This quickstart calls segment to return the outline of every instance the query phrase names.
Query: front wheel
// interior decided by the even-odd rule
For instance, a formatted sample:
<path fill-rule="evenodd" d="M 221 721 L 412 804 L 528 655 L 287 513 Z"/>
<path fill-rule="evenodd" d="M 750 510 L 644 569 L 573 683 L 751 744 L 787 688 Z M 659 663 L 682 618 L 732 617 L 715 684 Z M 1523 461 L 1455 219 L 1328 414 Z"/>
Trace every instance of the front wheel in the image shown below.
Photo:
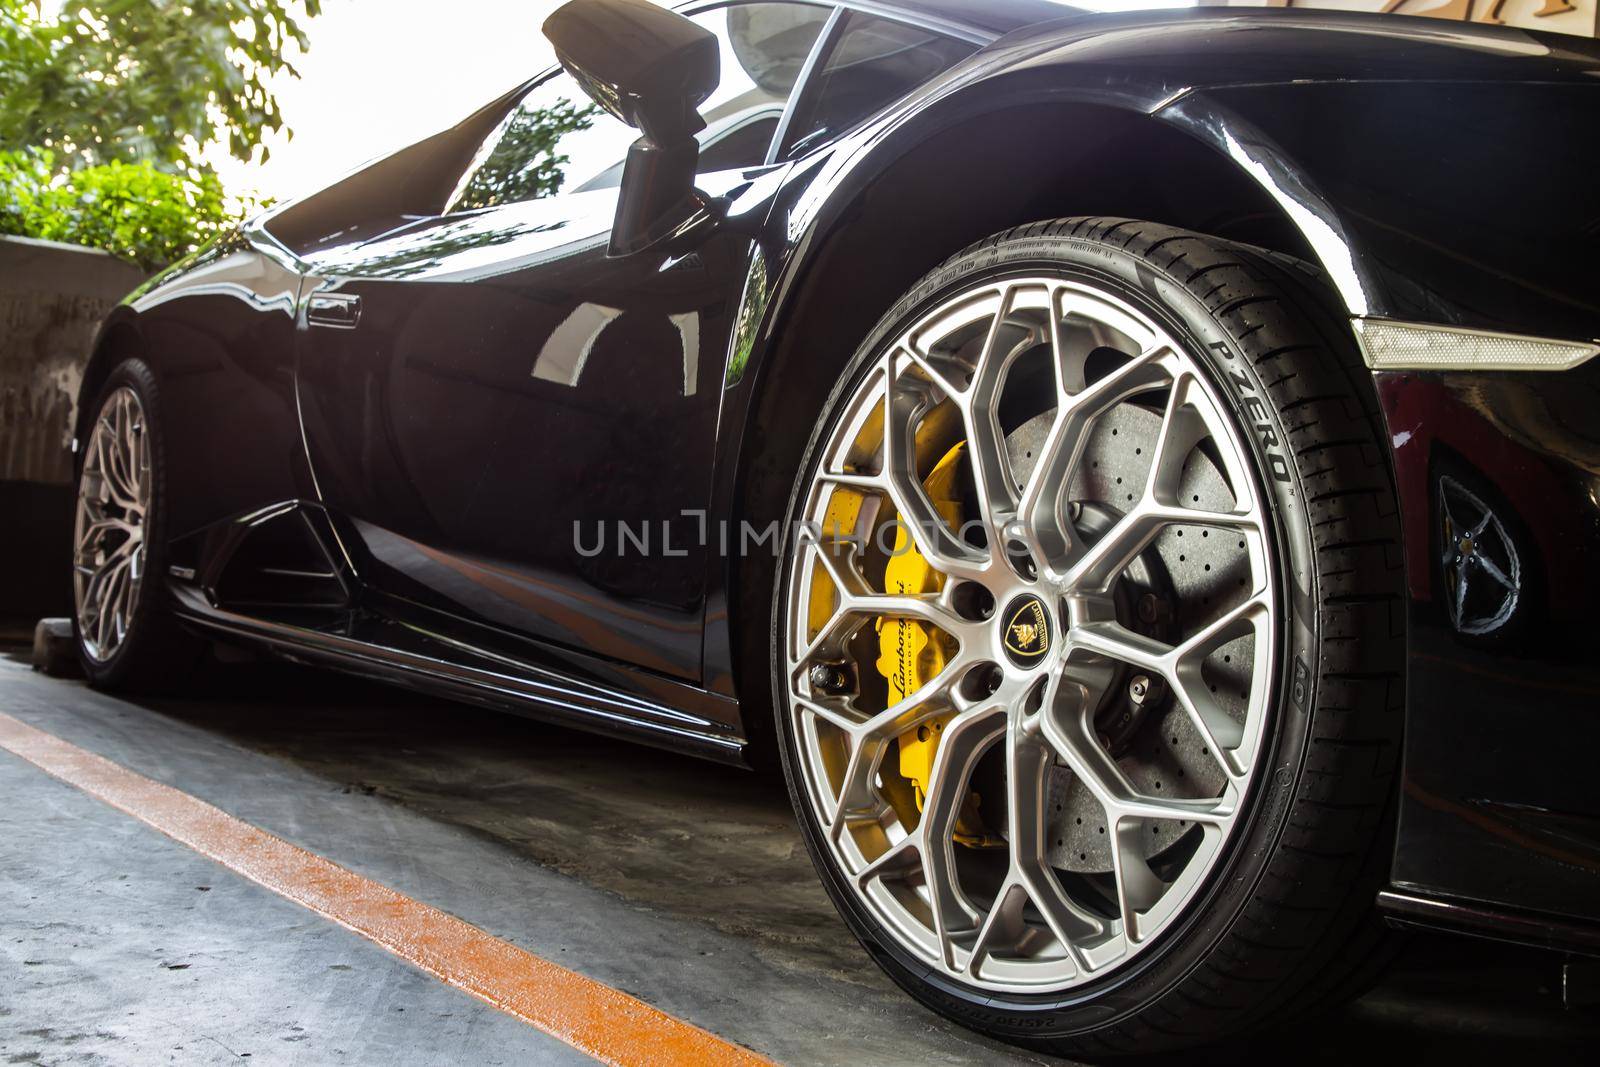
<path fill-rule="evenodd" d="M 1016 1043 L 1081 1057 L 1150 1052 L 1202 1043 L 1306 1011 L 1357 989 L 1384 942 L 1371 906 L 1385 867 L 1401 721 L 1404 604 L 1395 495 L 1370 381 L 1316 279 L 1290 261 L 1202 235 L 1126 220 L 1081 219 L 1031 225 L 990 238 L 936 269 L 883 318 L 828 401 L 796 482 L 776 589 L 772 652 L 786 777 L 812 857 L 839 911 L 878 963 L 918 1000 L 968 1026 Z"/>

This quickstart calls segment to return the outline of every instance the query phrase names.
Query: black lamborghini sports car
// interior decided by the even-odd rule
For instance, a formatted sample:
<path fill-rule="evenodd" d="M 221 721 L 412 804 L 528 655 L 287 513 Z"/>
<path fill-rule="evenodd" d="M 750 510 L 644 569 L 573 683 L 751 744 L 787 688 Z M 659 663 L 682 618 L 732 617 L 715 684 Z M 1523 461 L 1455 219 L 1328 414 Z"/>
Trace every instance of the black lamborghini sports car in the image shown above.
<path fill-rule="evenodd" d="M 108 689 L 170 683 L 210 644 L 244 645 L 728 762 L 781 765 L 816 869 L 849 928 L 911 996 L 970 1027 L 1031 1047 L 1083 1055 L 1160 1051 L 1280 1022 L 1350 994 L 1380 966 L 1394 924 L 1439 925 L 1576 952 L 1600 952 L 1600 787 L 1588 776 L 1600 741 L 1600 180 L 1600 48 L 1584 38 L 1395 16 L 1229 7 L 1094 15 L 1040 0 L 701 0 L 671 11 L 637 0 L 573 0 L 544 25 L 561 61 L 455 125 L 245 225 L 142 286 L 106 322 L 84 380 L 77 432 L 76 633 L 84 669 Z"/>

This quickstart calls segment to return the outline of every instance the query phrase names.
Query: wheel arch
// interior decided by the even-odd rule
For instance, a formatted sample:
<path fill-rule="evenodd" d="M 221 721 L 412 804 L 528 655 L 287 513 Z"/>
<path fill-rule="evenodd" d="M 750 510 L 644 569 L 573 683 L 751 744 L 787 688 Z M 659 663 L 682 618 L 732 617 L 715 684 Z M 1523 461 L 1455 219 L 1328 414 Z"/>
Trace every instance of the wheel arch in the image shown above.
<path fill-rule="evenodd" d="M 135 356 L 148 365 L 162 393 L 162 435 L 169 443 L 166 475 L 172 536 L 182 536 L 218 521 L 280 501 L 311 497 L 294 393 L 295 315 L 299 275 L 235 235 L 215 244 L 147 281 L 111 313 L 97 336 L 84 368 L 73 425 L 75 439 L 83 442 L 95 399 L 114 367 Z"/>
<path fill-rule="evenodd" d="M 81 444 L 85 440 L 87 420 L 92 418 L 92 403 L 115 366 L 129 358 L 138 357 L 148 361 L 149 353 L 138 325 L 136 313 L 124 305 L 114 309 L 98 333 L 83 371 L 73 415 L 73 439 Z"/>
<path fill-rule="evenodd" d="M 816 205 L 790 215 L 789 232 L 802 234 L 773 275 L 747 371 L 747 386 L 726 458 L 729 527 L 746 522 L 759 529 L 784 518 L 792 479 L 811 427 L 838 373 L 877 321 L 916 281 L 946 259 L 984 237 L 1027 222 L 1081 215 L 1123 217 L 1162 223 L 1258 246 L 1319 265 L 1316 213 L 1291 214 L 1268 180 L 1273 173 L 1295 170 L 1287 160 L 1267 168 L 1228 151 L 1224 136 L 1246 127 L 1206 106 L 1196 106 L 1179 122 L 1164 121 L 1153 108 L 1004 89 L 985 93 L 957 93 L 882 137 L 860 137 L 868 146 L 828 179 L 827 196 L 803 193 L 796 203 Z M 742 684 L 742 675 L 764 656 L 773 571 L 770 553 L 752 552 L 729 562 L 725 642 L 708 634 L 708 677 L 730 677 L 758 756 L 769 730 L 770 700 L 764 684 Z M 1071 137 L 1018 137 L 1018 131 L 1071 131 Z M 731 662 L 718 663 L 718 648 L 726 648 Z"/>

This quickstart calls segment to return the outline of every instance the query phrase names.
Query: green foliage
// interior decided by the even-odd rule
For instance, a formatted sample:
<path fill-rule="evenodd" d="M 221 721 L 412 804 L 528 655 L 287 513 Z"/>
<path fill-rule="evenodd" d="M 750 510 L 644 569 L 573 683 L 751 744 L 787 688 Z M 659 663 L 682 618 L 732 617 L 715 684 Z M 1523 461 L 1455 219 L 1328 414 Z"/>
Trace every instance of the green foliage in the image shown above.
<path fill-rule="evenodd" d="M 563 186 L 568 156 L 554 152 L 560 140 L 569 133 L 589 129 L 600 109 L 593 105 L 577 106 L 563 97 L 548 107 L 519 106 L 505 122 L 492 152 L 475 170 L 453 208 L 458 211 L 534 199 L 555 194 Z"/>
<path fill-rule="evenodd" d="M 278 72 L 295 73 L 283 54 L 290 43 L 303 49 L 308 42 L 299 21 L 320 14 L 321 0 L 64 0 L 0 0 L 0 147 L 31 146 L 25 150 L 0 151 L 0 232 L 95 246 L 151 270 L 179 258 L 233 222 L 217 175 L 199 160 L 206 145 L 220 140 L 236 158 L 251 159 L 266 133 L 284 128 L 269 87 Z"/>
<path fill-rule="evenodd" d="M 232 222 L 218 178 L 208 171 L 195 178 L 162 172 L 149 161 L 128 164 L 118 160 L 60 175 L 49 152 L 0 152 L 0 232 L 73 243 L 102 249 L 152 271 L 183 256 L 222 231 Z"/>
<path fill-rule="evenodd" d="M 269 89 L 269 79 L 280 70 L 295 74 L 283 54 L 288 43 L 307 45 L 297 17 L 318 15 L 321 0 L 68 0 L 54 18 L 42 0 L 0 0 L 0 145 L 52 148 L 60 170 L 119 161 L 150 161 L 162 170 L 195 172 L 201 147 L 220 135 L 232 155 L 248 160 L 265 132 L 281 129 L 284 122 Z"/>
<path fill-rule="evenodd" d="M 733 351 L 725 375 L 726 385 L 731 386 L 741 381 L 756 342 L 756 337 L 771 295 L 765 257 L 759 247 L 754 250 L 748 270 L 743 296 L 735 326 Z"/>

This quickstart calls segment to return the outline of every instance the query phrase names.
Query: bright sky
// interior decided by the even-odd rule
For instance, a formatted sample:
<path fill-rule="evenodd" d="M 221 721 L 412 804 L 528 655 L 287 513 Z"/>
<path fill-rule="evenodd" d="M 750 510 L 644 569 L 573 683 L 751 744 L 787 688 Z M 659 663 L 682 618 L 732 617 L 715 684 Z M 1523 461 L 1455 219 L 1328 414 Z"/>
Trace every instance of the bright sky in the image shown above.
<path fill-rule="evenodd" d="M 442 129 L 554 61 L 539 26 L 559 0 L 326 0 L 322 15 L 306 23 L 311 45 L 306 55 L 290 57 L 302 78 L 279 78 L 275 92 L 294 138 L 269 137 L 270 158 L 260 165 L 237 161 L 219 151 L 209 154 L 230 193 L 287 199 L 319 188 L 363 163 Z M 1175 0 L 1076 0 L 1079 6 L 1113 10 L 1174 5 Z"/>
<path fill-rule="evenodd" d="M 210 155 L 230 192 L 287 199 L 321 187 L 363 163 L 442 129 L 553 62 L 552 54 L 539 29 L 543 20 L 562 0 L 325 0 L 322 15 L 305 23 L 310 42 L 308 54 L 289 57 L 301 78 L 280 77 L 275 84 L 277 99 L 294 137 L 268 137 L 269 158 L 260 165 L 241 162 L 217 151 Z"/>

